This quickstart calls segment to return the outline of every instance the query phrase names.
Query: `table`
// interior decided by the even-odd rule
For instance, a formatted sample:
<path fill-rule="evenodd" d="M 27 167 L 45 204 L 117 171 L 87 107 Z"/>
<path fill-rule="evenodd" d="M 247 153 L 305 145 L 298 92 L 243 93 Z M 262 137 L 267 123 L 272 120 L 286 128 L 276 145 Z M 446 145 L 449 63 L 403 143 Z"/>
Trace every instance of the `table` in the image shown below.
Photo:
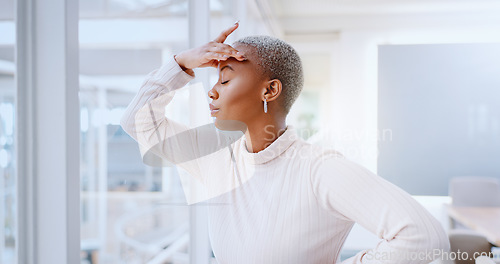
<path fill-rule="evenodd" d="M 480 233 L 486 237 L 491 243 L 500 248 L 500 207 L 459 207 L 451 205 L 447 205 L 448 212 L 449 216 L 460 222 L 466 226 Z"/>

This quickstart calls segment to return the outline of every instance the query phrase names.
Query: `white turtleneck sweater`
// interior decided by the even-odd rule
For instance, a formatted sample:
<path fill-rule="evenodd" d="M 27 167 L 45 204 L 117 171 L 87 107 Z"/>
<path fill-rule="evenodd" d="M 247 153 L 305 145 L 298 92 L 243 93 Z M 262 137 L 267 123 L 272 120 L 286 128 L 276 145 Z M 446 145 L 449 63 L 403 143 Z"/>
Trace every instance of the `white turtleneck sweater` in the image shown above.
<path fill-rule="evenodd" d="M 209 232 L 213 250 L 218 262 L 235 264 L 256 263 L 339 263 L 340 252 L 346 238 L 355 222 L 377 235 L 381 240 L 373 249 L 365 250 L 346 260 L 341 264 L 368 263 L 430 263 L 442 251 L 449 252 L 449 242 L 446 234 L 439 222 L 405 191 L 363 167 L 346 159 L 338 152 L 307 143 L 298 137 L 293 127 L 289 125 L 283 134 L 265 149 L 257 153 L 249 153 L 245 146 L 246 137 L 240 132 L 227 132 L 216 129 L 213 124 L 195 128 L 189 128 L 165 117 L 165 107 L 170 101 L 176 89 L 183 87 L 194 77 L 183 71 L 172 57 L 165 65 L 149 74 L 138 93 L 128 107 L 121 121 L 122 128 L 138 142 L 144 162 L 150 165 L 175 164 L 188 172 L 190 176 L 181 178 L 188 203 L 203 202 L 209 204 Z"/>

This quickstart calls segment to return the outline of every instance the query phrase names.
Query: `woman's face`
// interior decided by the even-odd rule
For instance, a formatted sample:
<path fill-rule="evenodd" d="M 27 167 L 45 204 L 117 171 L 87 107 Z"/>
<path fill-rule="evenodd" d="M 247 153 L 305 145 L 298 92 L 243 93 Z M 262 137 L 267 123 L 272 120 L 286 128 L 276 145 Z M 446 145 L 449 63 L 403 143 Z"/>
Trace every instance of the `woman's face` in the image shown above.
<path fill-rule="evenodd" d="M 263 113 L 263 94 L 265 90 L 265 82 L 260 75 L 255 55 L 252 51 L 252 47 L 242 44 L 237 43 L 234 48 L 246 55 L 247 60 L 243 61 L 239 61 L 232 57 L 224 61 L 220 61 L 218 68 L 219 77 L 218 81 L 208 93 L 208 95 L 212 100 L 210 108 L 212 116 L 216 118 L 215 125 L 222 120 L 234 120 L 242 122 L 247 126 L 260 114 Z"/>

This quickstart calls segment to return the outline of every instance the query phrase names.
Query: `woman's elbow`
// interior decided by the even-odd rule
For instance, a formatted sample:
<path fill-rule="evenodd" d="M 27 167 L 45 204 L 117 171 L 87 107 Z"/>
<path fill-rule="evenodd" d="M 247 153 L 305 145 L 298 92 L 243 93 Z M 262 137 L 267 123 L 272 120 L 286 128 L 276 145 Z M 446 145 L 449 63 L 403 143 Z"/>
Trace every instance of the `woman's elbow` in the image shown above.
<path fill-rule="evenodd" d="M 421 229 L 422 241 L 421 245 L 418 250 L 421 256 L 425 256 L 426 263 L 428 263 L 438 259 L 442 260 L 445 255 L 449 254 L 450 248 L 450 244 L 448 236 L 441 224 L 436 220 L 430 225 L 423 226 Z"/>
<path fill-rule="evenodd" d="M 449 251 L 450 247 L 450 242 L 448 236 L 448 235 L 443 227 L 440 222 L 435 219 L 432 220 L 434 220 L 431 227 L 430 225 L 428 228 L 428 232 L 429 240 L 431 241 L 430 245 L 430 249 L 435 250 L 433 249 L 437 249 L 445 251 Z"/>

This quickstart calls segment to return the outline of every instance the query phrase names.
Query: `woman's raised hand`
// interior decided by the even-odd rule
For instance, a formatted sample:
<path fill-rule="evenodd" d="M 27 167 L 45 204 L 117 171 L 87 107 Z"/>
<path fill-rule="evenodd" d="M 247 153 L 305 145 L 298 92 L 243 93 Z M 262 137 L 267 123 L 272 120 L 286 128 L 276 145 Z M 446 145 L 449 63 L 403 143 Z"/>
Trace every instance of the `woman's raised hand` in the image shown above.
<path fill-rule="evenodd" d="M 231 57 L 233 57 L 240 61 L 246 60 L 246 57 L 237 50 L 227 44 L 223 43 L 230 34 L 240 25 L 236 22 L 233 26 L 223 31 L 216 39 L 205 44 L 199 47 L 183 51 L 176 55 L 174 57 L 177 62 L 182 69 L 185 70 L 204 67 L 218 67 L 218 61 L 225 60 Z"/>

